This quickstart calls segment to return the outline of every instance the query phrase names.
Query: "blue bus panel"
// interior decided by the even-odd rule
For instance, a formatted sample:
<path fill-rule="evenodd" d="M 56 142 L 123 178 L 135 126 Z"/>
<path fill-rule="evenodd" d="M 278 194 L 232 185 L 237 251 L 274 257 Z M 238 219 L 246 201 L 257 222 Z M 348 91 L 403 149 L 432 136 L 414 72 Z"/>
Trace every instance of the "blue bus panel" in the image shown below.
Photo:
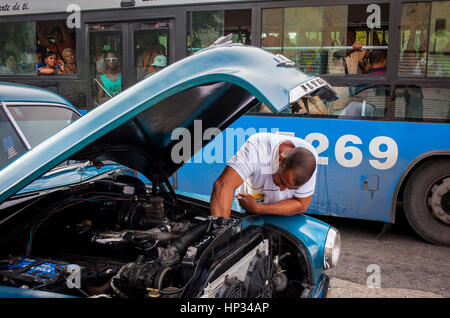
<path fill-rule="evenodd" d="M 214 139 L 203 151 L 198 153 L 178 171 L 178 188 L 183 191 L 211 194 L 213 183 L 223 170 L 227 161 L 242 145 L 249 136 L 257 132 L 276 132 L 294 135 L 310 142 L 316 149 L 319 155 L 319 166 L 315 191 L 307 213 L 328 215 L 394 223 L 391 209 L 397 184 L 406 168 L 416 159 L 426 153 L 437 151 L 450 152 L 450 128 L 449 124 L 378 121 L 288 117 L 278 116 L 254 116 L 248 115 L 240 118 L 230 127 Z"/>

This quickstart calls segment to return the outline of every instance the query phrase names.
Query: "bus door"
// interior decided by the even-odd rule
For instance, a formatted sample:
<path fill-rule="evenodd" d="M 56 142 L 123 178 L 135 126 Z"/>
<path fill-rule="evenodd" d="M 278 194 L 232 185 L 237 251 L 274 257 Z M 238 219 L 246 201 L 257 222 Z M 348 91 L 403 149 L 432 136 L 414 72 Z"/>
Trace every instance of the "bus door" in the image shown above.
<path fill-rule="evenodd" d="M 173 21 L 169 20 L 153 21 L 110 23 L 93 23 L 88 25 L 89 59 L 89 80 L 90 88 L 89 109 L 96 107 L 142 79 L 163 68 L 174 60 L 174 50 L 171 40 L 173 36 Z"/>

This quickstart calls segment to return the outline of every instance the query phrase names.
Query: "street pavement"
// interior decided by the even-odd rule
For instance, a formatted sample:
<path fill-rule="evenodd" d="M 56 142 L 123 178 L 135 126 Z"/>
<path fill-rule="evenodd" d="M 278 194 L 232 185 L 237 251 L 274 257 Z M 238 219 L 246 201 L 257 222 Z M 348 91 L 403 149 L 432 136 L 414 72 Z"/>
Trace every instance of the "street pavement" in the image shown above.
<path fill-rule="evenodd" d="M 388 298 L 411 297 L 450 297 L 450 248 L 432 245 L 423 240 L 412 231 L 403 216 L 397 218 L 397 224 L 391 225 L 383 235 L 379 236 L 383 228 L 383 223 L 330 217 L 318 217 L 322 220 L 338 229 L 341 233 L 342 241 L 342 249 L 340 259 L 337 267 L 327 272 L 331 279 L 331 297 L 384 297 Z"/>

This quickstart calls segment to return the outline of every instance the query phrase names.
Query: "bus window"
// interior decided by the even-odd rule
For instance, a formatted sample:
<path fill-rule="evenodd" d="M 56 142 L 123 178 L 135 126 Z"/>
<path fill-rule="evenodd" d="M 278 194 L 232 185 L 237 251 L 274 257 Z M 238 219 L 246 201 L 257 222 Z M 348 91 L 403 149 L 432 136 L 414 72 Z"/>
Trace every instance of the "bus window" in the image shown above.
<path fill-rule="evenodd" d="M 169 24 L 164 22 L 158 23 L 140 23 L 134 25 L 135 53 L 135 62 L 134 64 L 137 81 L 163 68 L 169 64 L 168 58 L 169 28 Z"/>
<path fill-rule="evenodd" d="M 36 53 L 36 72 L 40 75 L 73 74 L 77 73 L 76 49 L 75 36 L 75 31 L 67 28 L 65 20 L 57 20 L 53 21 L 44 21 L 36 22 L 36 30 L 37 44 L 35 55 Z"/>
<path fill-rule="evenodd" d="M 429 53 L 428 69 L 427 74 L 429 76 L 450 76 L 450 23 L 447 21 L 450 14 L 450 1 L 444 2 L 433 2 L 432 4 L 430 28 Z"/>
<path fill-rule="evenodd" d="M 262 12 L 263 17 L 262 18 L 262 31 L 261 40 L 262 48 L 271 52 L 274 54 L 282 54 L 282 45 L 283 23 L 282 25 L 283 17 L 283 9 L 279 8 L 274 8 L 272 9 L 264 9 Z"/>
<path fill-rule="evenodd" d="M 428 22 L 430 11 L 429 3 L 406 3 L 402 6 L 401 29 L 401 41 L 398 68 L 398 74 L 401 76 L 425 76 L 426 67 L 428 34 Z"/>
<path fill-rule="evenodd" d="M 398 74 L 401 76 L 450 76 L 450 25 L 446 22 L 450 13 L 450 1 L 443 2 L 411 3 L 406 3 L 402 5 L 401 29 L 401 38 L 398 68 Z"/>
<path fill-rule="evenodd" d="M 334 53 L 339 51 L 327 49 L 330 47 L 335 46 L 345 45 L 346 24 L 347 16 L 347 6 L 330 6 L 326 7 L 285 8 L 283 49 L 286 56 L 297 63 L 298 67 L 307 73 L 314 74 L 326 74 L 330 73 L 344 75 L 344 68 L 338 63 L 329 63 L 330 58 L 332 58 Z"/>
<path fill-rule="evenodd" d="M 188 13 L 187 26 L 187 55 L 193 54 L 197 51 L 209 46 L 220 37 L 233 33 L 233 42 L 238 43 L 247 44 L 251 44 L 251 10 L 228 10 L 226 11 L 216 11 L 194 12 Z"/>
<path fill-rule="evenodd" d="M 119 25 L 110 24 L 112 25 L 89 25 L 89 43 L 91 60 L 90 61 L 90 78 L 92 85 L 92 99 L 97 106 L 121 92 L 122 88 L 122 70 L 121 51 L 122 33 Z"/>
<path fill-rule="evenodd" d="M 0 75 L 35 75 L 35 61 L 36 39 L 35 22 L 9 22 L 7 23 L 0 23 Z"/>
<path fill-rule="evenodd" d="M 207 47 L 224 34 L 224 11 L 209 11 L 207 12 L 192 12 L 190 15 L 191 23 L 191 27 L 189 31 L 188 38 L 188 55 Z"/>
<path fill-rule="evenodd" d="M 450 89 L 446 88 L 438 88 L 422 87 L 415 85 L 404 85 L 396 87 L 395 110 L 395 117 L 400 118 L 426 120 L 450 120 Z"/>
<path fill-rule="evenodd" d="M 297 63 L 298 67 L 305 72 L 311 74 L 327 74 L 334 75 L 359 74 L 384 75 L 386 71 L 387 59 L 389 4 L 377 4 L 376 9 L 379 14 L 375 20 L 379 20 L 379 25 L 369 25 L 371 8 L 365 5 L 318 6 L 312 7 L 296 7 L 269 9 L 262 9 L 262 47 L 274 53 L 281 53 Z"/>
<path fill-rule="evenodd" d="M 76 49 L 74 30 L 69 30 L 65 24 L 65 20 L 50 20 L 52 21 L 26 22 L 16 22 L 0 23 L 0 75 L 37 75 L 73 74 L 77 72 L 75 49 Z"/>

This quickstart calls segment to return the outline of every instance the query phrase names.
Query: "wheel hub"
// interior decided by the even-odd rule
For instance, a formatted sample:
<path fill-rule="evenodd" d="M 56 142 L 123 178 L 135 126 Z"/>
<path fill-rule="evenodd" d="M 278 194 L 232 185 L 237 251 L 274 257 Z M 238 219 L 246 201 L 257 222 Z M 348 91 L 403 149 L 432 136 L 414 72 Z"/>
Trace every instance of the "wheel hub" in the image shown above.
<path fill-rule="evenodd" d="M 430 191 L 428 198 L 428 205 L 430 206 L 433 216 L 442 222 L 446 224 L 450 225 L 450 176 L 439 181 L 433 185 Z"/>

